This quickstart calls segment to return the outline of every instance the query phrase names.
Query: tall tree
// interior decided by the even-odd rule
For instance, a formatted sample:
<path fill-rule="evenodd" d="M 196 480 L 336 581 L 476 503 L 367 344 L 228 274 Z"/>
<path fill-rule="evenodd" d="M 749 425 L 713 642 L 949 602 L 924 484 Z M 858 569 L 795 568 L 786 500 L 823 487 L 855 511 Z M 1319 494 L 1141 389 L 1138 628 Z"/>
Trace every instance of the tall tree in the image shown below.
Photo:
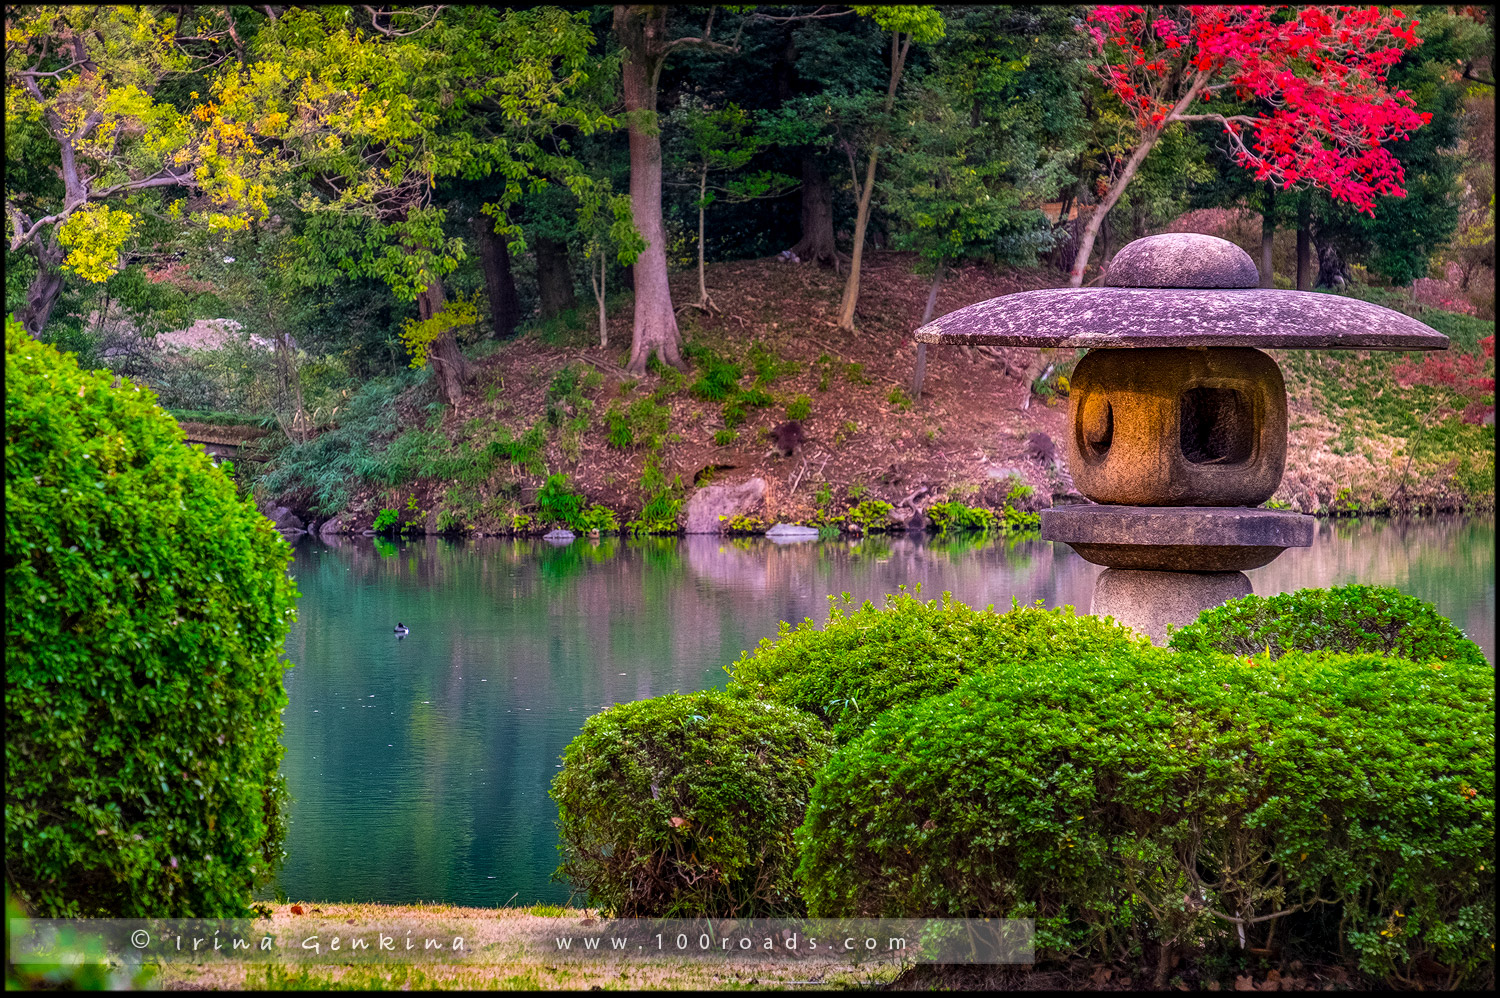
<path fill-rule="evenodd" d="M 212 100 L 199 103 L 197 92 L 161 97 L 164 84 L 193 77 L 243 52 L 243 41 L 227 9 L 187 9 L 194 17 L 183 31 L 184 11 L 153 6 L 13 7 L 6 11 L 6 211 L 10 225 L 9 254 L 31 256 L 31 280 L 18 318 L 33 337 L 46 326 L 69 275 L 86 282 L 101 283 L 118 268 L 121 254 L 139 228 L 139 212 L 150 209 L 141 192 L 176 189 L 195 195 L 193 219 L 217 227 L 243 225 L 248 217 L 266 216 L 267 177 L 255 130 L 262 113 L 235 87 L 217 87 Z"/>
<path fill-rule="evenodd" d="M 989 131 L 975 125 L 953 91 L 935 77 L 904 101 L 902 127 L 880 188 L 886 209 L 899 225 L 892 242 L 895 248 L 917 252 L 922 271 L 930 270 L 933 277 L 921 322 L 930 320 L 946 267 L 953 261 L 968 258 L 1032 264 L 1036 249 L 1050 245 L 1050 224 L 1037 207 L 1050 193 L 1044 181 L 1034 186 L 1011 183 L 1003 148 L 985 140 L 1004 134 L 1004 130 Z M 920 397 L 925 370 L 926 344 L 918 344 L 912 387 L 914 397 Z M 1042 181 L 1040 170 L 1028 179 Z"/>
<path fill-rule="evenodd" d="M 715 108 L 695 95 L 684 97 L 666 120 L 671 142 L 669 160 L 680 180 L 675 184 L 697 190 L 695 204 L 698 213 L 697 260 L 699 299 L 695 304 L 703 312 L 715 309 L 705 283 L 705 245 L 707 210 L 716 201 L 739 203 L 784 196 L 799 184 L 791 177 L 767 169 L 736 177 L 731 175 L 745 168 L 757 154 L 775 141 L 774 132 L 762 128 L 753 115 L 733 103 Z"/>
<path fill-rule="evenodd" d="M 339 273 L 380 278 L 403 300 L 416 302 L 418 315 L 403 334 L 415 368 L 430 363 L 450 404 L 462 399 L 469 369 L 454 334 L 474 313 L 470 306 L 450 308 L 443 281 L 465 255 L 464 241 L 445 232 L 446 209 L 434 201 L 437 182 L 449 177 L 479 178 L 497 174 L 506 181 L 490 213 L 497 234 L 515 237 L 518 251 L 520 231 L 504 211 L 551 174 L 568 173 L 568 159 L 548 153 L 541 140 L 562 123 L 586 133 L 613 125 L 612 119 L 576 96 L 587 80 L 589 31 L 581 16 L 550 7 L 521 11 L 463 7 L 388 12 L 367 9 L 368 23 L 356 22 L 343 7 L 289 11 L 262 33 L 260 51 L 279 72 L 264 84 L 268 92 L 282 94 L 292 109 L 284 138 L 322 195 L 302 201 L 304 209 L 324 217 L 304 241 L 306 279 L 324 283 Z"/>
<path fill-rule="evenodd" d="M 1381 143 L 1409 135 L 1429 119 L 1415 110 L 1410 95 L 1386 88 L 1386 74 L 1408 49 L 1420 44 L 1414 25 L 1400 13 L 1344 7 L 1138 7 L 1100 6 L 1088 13 L 1088 29 L 1098 57 L 1097 71 L 1120 100 L 1135 113 L 1138 134 L 1134 150 L 1085 227 L 1070 276 L 1070 285 L 1079 287 L 1100 226 L 1167 127 L 1175 122 L 1213 121 L 1221 126 L 1239 165 L 1279 187 L 1317 186 L 1369 213 L 1377 194 L 1399 194 L 1403 177 L 1400 164 Z M 1222 114 L 1202 106 L 1227 94 L 1258 97 L 1277 108 L 1268 114 Z"/>
<path fill-rule="evenodd" d="M 894 6 L 890 7 L 855 7 L 856 12 L 868 16 L 890 34 L 890 63 L 886 91 L 875 114 L 867 96 L 842 102 L 846 112 L 845 117 L 858 124 L 840 135 L 839 142 L 848 157 L 857 208 L 850 267 L 843 293 L 837 322 L 840 329 L 854 331 L 864 242 L 874 193 L 878 160 L 890 133 L 890 118 L 912 44 L 933 42 L 943 37 L 944 23 L 936 9 L 926 6 Z M 862 133 L 865 161 L 862 180 L 856 161 L 856 133 Z"/>
<path fill-rule="evenodd" d="M 623 90 L 630 149 L 630 194 L 635 227 L 647 245 L 634 262 L 635 310 L 631 352 L 626 371 L 641 375 L 653 353 L 665 364 L 681 369 L 680 338 L 669 287 L 662 208 L 662 154 L 657 112 L 659 78 L 666 59 L 675 50 L 690 47 L 732 52 L 734 46 L 711 39 L 717 8 L 712 8 L 699 35 L 670 36 L 667 6 L 618 5 L 614 9 L 614 34 L 626 53 L 623 69 Z"/>

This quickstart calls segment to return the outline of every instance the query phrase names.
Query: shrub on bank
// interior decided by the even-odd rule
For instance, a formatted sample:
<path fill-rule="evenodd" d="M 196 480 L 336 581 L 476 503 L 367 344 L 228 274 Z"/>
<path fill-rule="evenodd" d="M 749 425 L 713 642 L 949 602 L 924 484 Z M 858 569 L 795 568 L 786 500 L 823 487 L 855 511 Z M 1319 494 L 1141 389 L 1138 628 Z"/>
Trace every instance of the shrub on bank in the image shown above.
<path fill-rule="evenodd" d="M 808 620 L 794 628 L 784 622 L 775 640 L 766 639 L 730 666 L 730 692 L 801 709 L 825 721 L 839 744 L 853 739 L 887 709 L 951 690 L 965 676 L 1003 662 L 1046 675 L 1048 662 L 1098 653 L 1115 647 L 1146 645 L 1147 640 L 1110 621 L 1088 616 L 1075 616 L 1071 607 L 1016 606 L 1006 613 L 972 609 L 945 593 L 941 600 L 923 601 L 903 589 L 900 594 L 888 595 L 883 609 L 868 601 L 854 609 L 847 593 L 841 602 L 831 596 L 829 618 L 821 629 Z"/>
<path fill-rule="evenodd" d="M 568 748 L 550 794 L 558 802 L 562 860 L 558 871 L 595 904 L 616 916 L 775 916 L 800 914 L 803 908 L 792 881 L 797 858 L 791 832 L 802 822 L 812 781 L 829 754 L 828 738 L 816 720 L 784 707 L 735 698 L 713 690 L 687 695 L 674 694 L 614 706 L 590 718 Z"/>
<path fill-rule="evenodd" d="M 204 453 L 185 446 L 181 429 L 147 392 L 80 369 L 73 357 L 31 340 L 14 320 L 6 320 L 6 880 L 33 914 L 52 916 L 225 916 L 245 913 L 253 883 L 267 876 L 281 855 L 280 711 L 286 703 L 280 658 L 297 594 L 286 572 L 291 550 Z"/>
<path fill-rule="evenodd" d="M 1393 588 L 1357 584 L 1327 589 L 1308 589 L 1267 597 L 1250 595 L 1204 611 L 1195 622 L 1172 633 L 1170 646 L 1180 651 L 1198 653 L 1216 651 L 1242 655 L 1269 652 L 1273 658 L 1293 650 L 1319 650 L 1380 653 L 1415 660 L 1452 660 L 1482 666 L 1487 662 L 1481 650 L 1432 605 Z"/>
<path fill-rule="evenodd" d="M 973 676 L 949 693 L 887 712 L 864 735 L 839 749 L 819 776 L 799 839 L 803 853 L 798 877 L 813 916 L 1005 916 L 1038 918 L 1038 947 L 1049 957 L 1157 951 L 1161 986 L 1173 952 L 1188 946 L 1263 946 L 1280 921 L 1277 939 L 1304 937 L 1317 952 L 1347 951 L 1363 970 L 1399 984 L 1434 964 L 1473 984 L 1493 978 L 1494 902 L 1493 672 L 1470 662 L 1416 662 L 1368 654 L 1294 653 L 1273 661 L 1126 647 L 1032 669 L 1011 661 Z"/>

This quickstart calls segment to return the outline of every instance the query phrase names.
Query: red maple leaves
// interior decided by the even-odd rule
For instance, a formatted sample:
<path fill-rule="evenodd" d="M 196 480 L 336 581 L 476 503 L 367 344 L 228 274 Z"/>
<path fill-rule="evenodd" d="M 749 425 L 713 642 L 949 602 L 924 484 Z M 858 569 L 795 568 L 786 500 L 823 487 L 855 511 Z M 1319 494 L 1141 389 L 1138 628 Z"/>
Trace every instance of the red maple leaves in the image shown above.
<path fill-rule="evenodd" d="M 1284 188 L 1318 186 L 1372 216 L 1375 195 L 1404 196 L 1402 167 L 1383 143 L 1404 139 L 1432 117 L 1417 111 L 1408 93 L 1388 90 L 1385 76 L 1407 51 L 1420 44 L 1416 22 L 1398 9 L 1383 13 L 1375 7 L 1201 6 L 1155 7 L 1148 23 L 1147 7 L 1113 5 L 1093 7 L 1085 25 L 1100 58 L 1094 70 L 1135 115 L 1142 131 L 1155 133 L 1172 121 L 1214 120 L 1222 124 L 1237 161 L 1260 179 Z M 1255 115 L 1190 113 L 1199 100 L 1209 104 L 1217 94 L 1232 94 L 1242 100 L 1255 99 L 1263 109 Z"/>
<path fill-rule="evenodd" d="M 1483 355 L 1460 353 L 1451 356 L 1428 355 L 1419 362 L 1404 358 L 1391 369 L 1394 379 L 1401 388 L 1423 385 L 1450 388 L 1469 400 L 1461 416 L 1462 422 L 1478 424 L 1495 409 L 1495 380 L 1493 366 L 1484 362 L 1494 358 L 1495 337 L 1491 335 L 1478 341 Z"/>

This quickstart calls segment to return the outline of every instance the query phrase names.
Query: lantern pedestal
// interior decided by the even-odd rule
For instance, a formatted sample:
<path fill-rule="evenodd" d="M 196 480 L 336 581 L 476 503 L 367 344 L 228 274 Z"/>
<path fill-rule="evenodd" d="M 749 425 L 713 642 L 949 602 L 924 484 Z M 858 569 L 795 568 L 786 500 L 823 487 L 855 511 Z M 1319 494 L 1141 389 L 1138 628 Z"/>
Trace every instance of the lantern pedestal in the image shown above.
<path fill-rule="evenodd" d="M 1250 580 L 1243 572 L 1194 572 L 1125 570 L 1110 568 L 1101 573 L 1097 580 L 1089 612 L 1097 616 L 1108 616 L 1150 638 L 1154 644 L 1165 644 L 1167 625 L 1181 626 L 1194 620 L 1202 611 L 1253 593 Z"/>

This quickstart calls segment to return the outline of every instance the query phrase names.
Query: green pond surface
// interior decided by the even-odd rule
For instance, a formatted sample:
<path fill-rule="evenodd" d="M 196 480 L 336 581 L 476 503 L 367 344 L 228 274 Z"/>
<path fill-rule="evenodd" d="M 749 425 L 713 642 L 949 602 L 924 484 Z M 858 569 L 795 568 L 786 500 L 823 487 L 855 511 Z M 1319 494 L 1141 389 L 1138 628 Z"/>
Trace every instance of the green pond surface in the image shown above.
<path fill-rule="evenodd" d="M 1013 599 L 1087 609 L 1098 571 L 1064 546 L 1043 541 L 883 539 L 790 543 L 702 537 L 582 540 L 561 547 L 538 541 L 424 539 L 403 544 L 369 539 L 303 540 L 291 568 L 301 593 L 298 619 L 289 637 L 284 771 L 292 797 L 287 859 L 276 885 L 295 900 L 403 903 L 430 901 L 479 906 L 562 901 L 570 888 L 550 879 L 557 864 L 556 809 L 547 793 L 562 752 L 588 716 L 613 703 L 724 684 L 724 667 L 786 622 L 826 618 L 828 594 L 848 592 L 861 601 L 921 583 L 924 597 L 948 591 L 969 605 L 1007 608 Z M 1259 595 L 1357 582 L 1389 585 L 1433 603 L 1494 658 L 1495 520 L 1475 519 L 1320 521 L 1312 548 L 1288 551 L 1270 565 L 1247 573 Z M 411 629 L 404 639 L 392 634 L 398 620 Z"/>

